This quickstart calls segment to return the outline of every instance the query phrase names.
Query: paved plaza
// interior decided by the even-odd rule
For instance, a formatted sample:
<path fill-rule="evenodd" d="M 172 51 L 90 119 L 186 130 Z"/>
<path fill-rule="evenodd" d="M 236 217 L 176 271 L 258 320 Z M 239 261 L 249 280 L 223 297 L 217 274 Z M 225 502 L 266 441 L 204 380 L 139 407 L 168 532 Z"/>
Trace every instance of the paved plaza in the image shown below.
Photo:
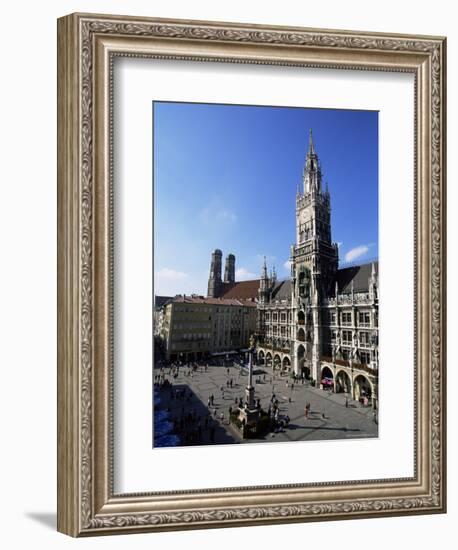
<path fill-rule="evenodd" d="M 293 384 L 289 376 L 279 374 L 269 367 L 254 368 L 253 383 L 255 390 L 255 398 L 259 398 L 263 409 L 267 412 L 273 394 L 279 403 L 280 417 L 289 416 L 290 421 L 284 431 L 277 431 L 255 439 L 242 439 L 236 428 L 229 424 L 229 410 L 237 407 L 236 402 L 240 397 L 244 399 L 248 375 L 247 370 L 236 366 L 211 366 L 200 365 L 194 370 L 185 365 L 178 368 L 178 373 L 174 378 L 168 366 L 155 371 L 155 376 L 162 372 L 162 380 L 167 382 L 156 392 L 160 397 L 160 410 L 166 410 L 180 433 L 181 444 L 192 445 L 289 441 L 347 439 L 377 437 L 378 429 L 371 407 L 365 407 L 342 394 L 337 394 L 312 387 L 306 382 L 297 381 Z M 307 403 L 311 405 L 309 415 L 305 419 L 304 410 Z M 190 412 L 193 417 L 190 422 L 182 421 Z M 187 437 L 189 429 L 194 433 L 192 438 Z M 209 406 L 209 399 L 212 395 L 215 400 Z"/>

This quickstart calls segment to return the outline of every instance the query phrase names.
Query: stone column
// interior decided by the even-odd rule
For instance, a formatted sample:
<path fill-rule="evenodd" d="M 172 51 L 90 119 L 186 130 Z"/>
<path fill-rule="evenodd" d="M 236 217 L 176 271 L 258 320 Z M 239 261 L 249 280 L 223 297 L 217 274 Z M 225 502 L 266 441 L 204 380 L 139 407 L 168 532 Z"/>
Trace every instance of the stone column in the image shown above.
<path fill-rule="evenodd" d="M 248 381 L 247 386 L 245 391 L 246 395 L 246 401 L 247 405 L 250 410 L 254 408 L 254 388 L 252 384 L 252 350 L 250 349 L 248 353 Z"/>

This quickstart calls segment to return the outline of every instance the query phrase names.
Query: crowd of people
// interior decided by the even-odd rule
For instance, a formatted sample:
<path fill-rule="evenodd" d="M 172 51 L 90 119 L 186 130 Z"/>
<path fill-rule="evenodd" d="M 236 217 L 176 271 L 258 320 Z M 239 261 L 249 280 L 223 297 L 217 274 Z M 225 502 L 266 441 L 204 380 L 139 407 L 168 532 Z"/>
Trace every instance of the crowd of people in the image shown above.
<path fill-rule="evenodd" d="M 224 439 L 237 438 L 228 427 L 236 412 L 245 407 L 246 368 L 243 364 L 223 362 L 219 364 L 221 372 L 225 372 L 225 379 L 206 396 L 197 396 L 190 387 L 191 381 L 195 376 L 199 384 L 200 375 L 208 372 L 211 365 L 207 363 L 191 363 L 177 362 L 171 363 L 159 362 L 154 370 L 154 384 L 162 396 L 161 405 L 168 413 L 173 426 L 173 433 L 179 437 L 182 445 L 193 445 L 217 443 Z M 264 411 L 270 419 L 270 432 L 275 433 L 286 431 L 291 421 L 288 412 L 288 404 L 299 398 L 299 386 L 306 384 L 305 378 L 297 376 L 285 376 L 273 369 L 269 372 L 261 369 L 254 378 L 254 384 L 269 384 L 271 391 L 270 399 L 264 395 Z M 324 411 L 311 411 L 311 404 L 306 401 L 303 417 L 307 424 L 310 419 L 327 419 Z M 261 411 L 261 399 L 256 396 L 255 407 Z M 348 407 L 348 397 L 345 397 L 345 407 Z M 183 378 L 190 378 L 189 385 Z M 281 394 L 281 399 L 276 395 L 276 391 Z"/>

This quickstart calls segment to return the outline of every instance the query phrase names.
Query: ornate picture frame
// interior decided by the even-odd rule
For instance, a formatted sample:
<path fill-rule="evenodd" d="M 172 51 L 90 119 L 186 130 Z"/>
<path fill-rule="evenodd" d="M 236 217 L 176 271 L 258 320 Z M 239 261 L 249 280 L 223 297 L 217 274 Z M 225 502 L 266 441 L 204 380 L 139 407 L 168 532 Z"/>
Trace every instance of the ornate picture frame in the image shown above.
<path fill-rule="evenodd" d="M 74 14 L 58 19 L 58 530 L 74 537 L 135 532 L 238 526 L 446 512 L 445 271 L 446 230 L 445 223 L 445 79 L 446 40 L 442 37 L 397 35 L 331 30 L 86 14 Z M 351 481 L 141 493 L 115 494 L 113 488 L 113 269 L 113 163 L 112 123 L 113 107 L 112 61 L 118 56 L 189 61 L 201 61 L 413 73 L 415 80 L 415 208 L 415 349 L 414 476 L 409 478 Z"/>

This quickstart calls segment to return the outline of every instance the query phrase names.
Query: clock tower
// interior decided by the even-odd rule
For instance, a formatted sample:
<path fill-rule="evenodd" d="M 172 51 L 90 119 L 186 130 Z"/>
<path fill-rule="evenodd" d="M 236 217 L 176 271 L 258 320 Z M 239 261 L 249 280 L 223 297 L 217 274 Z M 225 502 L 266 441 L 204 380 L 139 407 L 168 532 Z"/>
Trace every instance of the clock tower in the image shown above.
<path fill-rule="evenodd" d="M 293 301 L 295 308 L 296 333 L 295 356 L 297 362 L 296 373 L 309 369 L 312 377 L 318 381 L 321 350 L 321 330 L 320 307 L 323 297 L 332 293 L 338 262 L 338 247 L 331 239 L 331 216 L 330 195 L 328 189 L 323 191 L 321 165 L 313 142 L 312 131 L 310 130 L 309 142 L 301 185 L 296 194 L 296 243 L 291 248 L 291 262 L 293 289 Z"/>

